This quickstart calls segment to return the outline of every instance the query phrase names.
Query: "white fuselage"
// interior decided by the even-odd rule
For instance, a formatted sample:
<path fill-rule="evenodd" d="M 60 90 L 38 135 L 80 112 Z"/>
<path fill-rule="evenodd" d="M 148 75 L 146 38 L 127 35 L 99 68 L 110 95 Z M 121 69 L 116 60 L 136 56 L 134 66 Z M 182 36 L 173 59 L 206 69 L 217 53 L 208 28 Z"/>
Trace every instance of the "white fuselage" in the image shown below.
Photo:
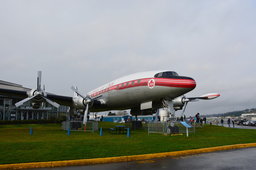
<path fill-rule="evenodd" d="M 138 73 L 123 77 L 106 84 L 88 93 L 89 96 L 94 100 L 98 101 L 103 105 L 100 107 L 95 107 L 91 108 L 91 111 L 98 111 L 124 109 L 129 109 L 139 107 L 140 104 L 151 101 L 155 104 L 161 103 L 162 99 L 168 98 L 169 99 L 173 99 L 182 95 L 192 90 L 196 87 L 196 82 L 192 78 L 179 76 L 167 77 L 156 77 L 156 73 L 163 73 L 166 71 L 152 71 L 146 72 Z"/>

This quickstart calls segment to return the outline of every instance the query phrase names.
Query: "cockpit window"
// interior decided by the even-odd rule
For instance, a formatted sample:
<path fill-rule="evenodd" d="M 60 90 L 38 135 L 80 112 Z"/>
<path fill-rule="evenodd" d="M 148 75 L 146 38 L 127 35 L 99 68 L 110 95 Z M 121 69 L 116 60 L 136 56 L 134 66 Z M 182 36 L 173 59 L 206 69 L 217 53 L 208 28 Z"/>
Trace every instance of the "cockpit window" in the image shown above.
<path fill-rule="evenodd" d="M 154 77 L 157 78 L 171 78 L 179 76 L 176 72 L 170 71 L 166 72 L 157 73 Z"/>

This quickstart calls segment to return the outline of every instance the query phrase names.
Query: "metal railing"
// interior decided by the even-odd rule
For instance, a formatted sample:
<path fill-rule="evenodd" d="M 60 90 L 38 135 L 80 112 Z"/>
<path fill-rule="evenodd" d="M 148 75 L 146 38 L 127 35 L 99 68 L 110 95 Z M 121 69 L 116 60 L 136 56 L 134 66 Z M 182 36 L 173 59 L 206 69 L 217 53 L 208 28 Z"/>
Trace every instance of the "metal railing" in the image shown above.
<path fill-rule="evenodd" d="M 94 121 L 88 121 L 86 124 L 86 126 L 84 126 L 82 121 L 65 121 L 63 122 L 62 123 L 62 128 L 63 130 L 78 131 L 85 131 L 94 132 L 98 131 L 99 127 L 98 129 L 98 122 Z"/>
<path fill-rule="evenodd" d="M 186 133 L 186 127 L 185 127 L 178 121 L 174 121 L 170 122 L 150 122 L 147 124 L 148 128 L 148 134 L 152 133 L 169 134 L 181 134 Z M 194 132 L 194 128 L 190 128 L 189 131 L 190 132 Z"/>

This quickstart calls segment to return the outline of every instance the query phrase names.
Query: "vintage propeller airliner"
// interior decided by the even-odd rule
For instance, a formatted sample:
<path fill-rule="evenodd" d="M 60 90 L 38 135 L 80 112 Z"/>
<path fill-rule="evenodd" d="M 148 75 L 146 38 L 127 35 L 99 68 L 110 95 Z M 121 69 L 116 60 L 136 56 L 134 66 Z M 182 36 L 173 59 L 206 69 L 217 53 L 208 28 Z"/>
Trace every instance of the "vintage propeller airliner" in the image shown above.
<path fill-rule="evenodd" d="M 45 92 L 45 90 L 41 88 L 41 72 L 39 70 L 37 80 L 37 89 L 33 89 L 28 91 L 21 91 L 5 89 L 0 89 L 0 94 L 20 96 L 24 99 L 15 104 L 17 108 L 29 101 L 32 103 L 33 108 L 40 108 L 43 102 L 47 102 L 55 107 L 59 107 L 59 104 L 68 106 L 72 109 L 84 109 L 84 118 L 83 123 L 86 124 L 89 111 L 94 112 L 113 110 L 122 110 L 131 109 L 131 114 L 134 115 L 144 114 L 147 109 L 154 110 L 164 107 L 168 116 L 172 114 L 176 111 L 185 108 L 188 102 L 195 101 L 200 99 L 205 100 L 213 99 L 221 95 L 217 93 L 211 93 L 203 95 L 199 97 L 186 97 L 183 95 L 196 88 L 196 81 L 192 78 L 178 75 L 175 71 L 153 71 L 137 73 L 117 79 L 98 88 L 90 92 L 86 95 L 81 94 L 76 87 L 71 87 L 74 92 L 74 96 L 73 97 L 57 95 Z"/>

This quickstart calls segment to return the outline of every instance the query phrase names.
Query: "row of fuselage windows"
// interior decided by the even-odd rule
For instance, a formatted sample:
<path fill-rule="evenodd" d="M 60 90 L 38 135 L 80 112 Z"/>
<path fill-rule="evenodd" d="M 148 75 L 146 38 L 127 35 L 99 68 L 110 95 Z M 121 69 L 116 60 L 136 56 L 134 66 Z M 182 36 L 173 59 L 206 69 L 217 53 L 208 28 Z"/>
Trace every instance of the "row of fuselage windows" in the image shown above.
<path fill-rule="evenodd" d="M 140 80 L 135 80 L 133 81 L 132 81 L 116 85 L 115 89 L 118 90 L 118 89 L 130 86 L 133 86 L 140 83 L 142 81 Z M 92 94 L 92 97 L 97 96 L 103 93 L 110 91 L 111 88 L 112 90 L 111 86 L 110 88 L 107 88 L 100 91 Z"/>
<path fill-rule="evenodd" d="M 130 86 L 135 86 L 133 85 L 138 84 L 142 81 L 140 80 L 136 80 L 134 81 L 128 82 L 117 85 L 116 89 L 117 89 Z"/>

